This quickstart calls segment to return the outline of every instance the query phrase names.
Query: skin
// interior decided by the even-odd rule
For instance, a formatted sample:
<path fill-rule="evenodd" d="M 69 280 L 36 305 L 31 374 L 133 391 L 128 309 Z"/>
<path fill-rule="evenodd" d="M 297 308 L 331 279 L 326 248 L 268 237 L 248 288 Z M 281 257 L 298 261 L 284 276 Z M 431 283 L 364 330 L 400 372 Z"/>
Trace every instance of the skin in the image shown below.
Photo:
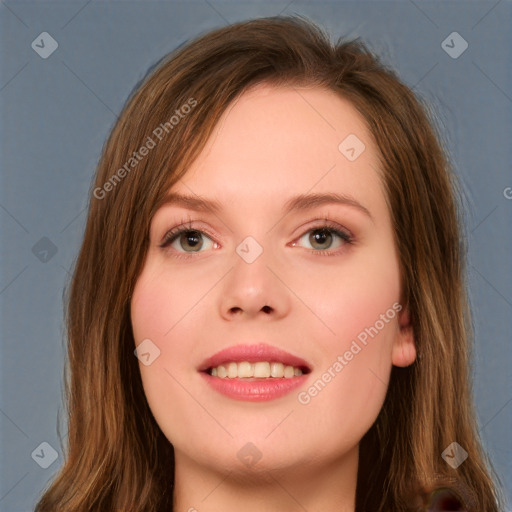
<path fill-rule="evenodd" d="M 173 191 L 220 201 L 220 212 L 199 212 L 172 204 L 163 205 L 151 220 L 150 247 L 130 304 L 135 345 L 148 338 L 162 351 L 149 367 L 139 363 L 145 393 L 154 417 L 175 450 L 175 511 L 239 511 L 241 502 L 245 511 L 294 511 L 299 510 L 354 511 L 359 441 L 376 419 L 384 401 L 392 365 L 407 366 L 417 357 L 407 309 L 403 307 L 308 404 L 299 403 L 297 395 L 318 380 L 366 327 L 373 326 L 400 298 L 400 273 L 391 222 L 381 182 L 377 150 L 363 119 L 349 102 L 322 88 L 277 88 L 262 84 L 243 93 L 226 111 L 205 148 Z M 205 359 L 220 350 L 237 344 L 267 342 L 305 359 L 312 369 L 304 386 L 278 399 L 264 402 L 244 402 L 223 396 L 207 385 L 196 369 Z M 352 206 L 331 203 L 285 214 L 283 207 L 288 199 L 301 193 L 334 193 L 348 194 L 368 209 L 372 218 Z M 165 248 L 158 247 L 169 230 L 190 221 L 194 230 L 207 230 L 194 252 L 185 236 Z M 314 230 L 323 226 L 325 217 L 354 236 L 351 245 L 334 235 L 315 245 Z M 355 134 L 366 146 L 357 160 L 349 161 L 337 147 L 350 134 Z M 252 263 L 245 262 L 235 249 L 249 235 L 263 248 L 263 253 Z M 237 453 L 250 441 L 260 459 L 254 464 L 246 463 Z"/>

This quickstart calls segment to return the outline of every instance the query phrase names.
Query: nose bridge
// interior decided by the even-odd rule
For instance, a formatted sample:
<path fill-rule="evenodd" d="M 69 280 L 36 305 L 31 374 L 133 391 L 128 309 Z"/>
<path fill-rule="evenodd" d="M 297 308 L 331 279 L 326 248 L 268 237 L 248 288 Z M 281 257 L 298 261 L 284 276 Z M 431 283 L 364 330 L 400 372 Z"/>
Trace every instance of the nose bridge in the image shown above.
<path fill-rule="evenodd" d="M 273 256 L 271 245 L 266 239 L 262 244 L 252 236 L 247 236 L 236 247 L 233 256 L 233 268 L 224 284 L 219 305 L 221 315 L 228 319 L 232 319 L 235 315 L 240 316 L 254 316 L 260 314 L 271 314 L 275 317 L 285 315 L 289 308 L 289 299 L 286 288 L 280 283 L 275 274 L 278 259 Z"/>

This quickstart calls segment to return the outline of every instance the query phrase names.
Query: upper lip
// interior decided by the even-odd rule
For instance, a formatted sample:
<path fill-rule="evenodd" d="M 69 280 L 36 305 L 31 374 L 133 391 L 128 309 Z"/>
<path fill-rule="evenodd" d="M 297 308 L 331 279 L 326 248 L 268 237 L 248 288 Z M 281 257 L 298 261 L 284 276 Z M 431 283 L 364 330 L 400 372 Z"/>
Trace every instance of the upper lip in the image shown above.
<path fill-rule="evenodd" d="M 244 362 L 242 361 L 253 362 L 265 361 L 272 362 L 280 362 L 287 366 L 293 366 L 308 372 L 312 370 L 310 366 L 304 359 L 293 355 L 279 348 L 263 343 L 250 345 L 246 344 L 229 347 L 218 352 L 208 358 L 199 366 L 198 371 L 204 371 L 229 362 Z"/>

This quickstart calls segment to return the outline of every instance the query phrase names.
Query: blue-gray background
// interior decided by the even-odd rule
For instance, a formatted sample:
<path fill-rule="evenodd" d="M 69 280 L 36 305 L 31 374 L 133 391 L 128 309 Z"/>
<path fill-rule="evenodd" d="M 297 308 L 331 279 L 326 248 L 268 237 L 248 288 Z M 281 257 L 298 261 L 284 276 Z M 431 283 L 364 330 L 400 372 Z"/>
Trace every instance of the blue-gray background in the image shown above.
<path fill-rule="evenodd" d="M 39 493 L 62 464 L 62 452 L 57 433 L 57 411 L 62 410 L 63 324 L 62 293 L 79 248 L 85 221 L 87 196 L 102 145 L 129 93 L 151 65 L 168 52 L 204 31 L 253 17 L 299 13 L 323 25 L 333 36 L 361 37 L 399 72 L 402 79 L 433 106 L 467 197 L 466 218 L 469 252 L 469 280 L 476 335 L 474 390 L 482 439 L 510 498 L 512 493 L 512 343 L 512 271 L 512 198 L 511 149 L 512 116 L 511 35 L 512 4 L 506 1 L 454 2 L 409 1 L 309 2 L 230 2 L 207 0 L 191 2 L 90 2 L 45 2 L 3 1 L 0 5 L 1 38 L 0 99 L 2 111 L 0 220 L 1 228 L 0 298 L 1 304 L 1 384 L 0 417 L 1 435 L 0 510 L 6 512 L 32 511 Z M 44 60 L 30 45 L 43 32 L 48 32 L 58 43 L 57 51 Z M 455 31 L 470 45 L 458 58 L 453 58 L 442 48 L 442 42 Z M 48 442 L 59 456 L 46 470 L 39 466 L 51 453 L 41 442 Z M 462 39 L 454 39 L 454 50 L 462 49 Z M 68 432 L 63 419 L 62 434 Z"/>

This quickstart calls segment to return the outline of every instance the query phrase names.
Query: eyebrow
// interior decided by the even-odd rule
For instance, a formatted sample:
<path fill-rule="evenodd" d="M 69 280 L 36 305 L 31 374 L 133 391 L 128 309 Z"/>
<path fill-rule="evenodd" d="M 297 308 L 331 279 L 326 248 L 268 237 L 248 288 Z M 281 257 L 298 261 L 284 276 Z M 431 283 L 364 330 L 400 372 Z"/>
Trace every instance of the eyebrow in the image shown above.
<path fill-rule="evenodd" d="M 302 194 L 292 198 L 285 203 L 284 209 L 286 212 L 306 210 L 309 209 L 327 204 L 340 204 L 352 207 L 363 213 L 373 221 L 374 221 L 373 217 L 369 210 L 354 198 L 348 195 L 333 193 L 316 193 L 314 194 Z"/>
<path fill-rule="evenodd" d="M 222 207 L 220 202 L 214 200 L 203 198 L 197 195 L 186 195 L 173 192 L 164 196 L 155 209 L 155 211 L 166 205 L 178 206 L 190 209 L 196 211 L 210 211 L 218 214 L 221 211 Z"/>
<path fill-rule="evenodd" d="M 358 210 L 370 218 L 374 223 L 374 218 L 368 209 L 351 196 L 343 194 L 331 193 L 315 193 L 311 194 L 303 194 L 293 197 L 286 202 L 283 209 L 285 213 L 289 213 L 293 211 L 302 211 L 328 204 L 339 204 L 349 206 Z M 221 203 L 215 200 L 203 198 L 197 195 L 185 195 L 174 192 L 166 195 L 158 205 L 157 210 L 164 205 L 170 205 L 179 206 L 196 211 L 210 211 L 214 213 L 219 213 L 222 209 Z"/>

